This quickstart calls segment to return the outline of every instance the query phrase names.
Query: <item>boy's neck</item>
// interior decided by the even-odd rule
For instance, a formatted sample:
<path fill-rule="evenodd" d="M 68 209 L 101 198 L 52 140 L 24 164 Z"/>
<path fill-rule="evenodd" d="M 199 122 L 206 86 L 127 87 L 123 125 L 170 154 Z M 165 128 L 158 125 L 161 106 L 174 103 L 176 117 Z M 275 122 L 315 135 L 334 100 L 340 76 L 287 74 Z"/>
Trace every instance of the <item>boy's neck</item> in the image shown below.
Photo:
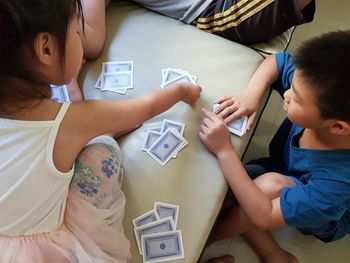
<path fill-rule="evenodd" d="M 333 150 L 350 149 L 350 135 L 337 135 L 329 133 L 328 131 L 322 130 L 308 129 L 306 127 L 300 139 L 299 144 L 299 148 L 318 150 Z"/>

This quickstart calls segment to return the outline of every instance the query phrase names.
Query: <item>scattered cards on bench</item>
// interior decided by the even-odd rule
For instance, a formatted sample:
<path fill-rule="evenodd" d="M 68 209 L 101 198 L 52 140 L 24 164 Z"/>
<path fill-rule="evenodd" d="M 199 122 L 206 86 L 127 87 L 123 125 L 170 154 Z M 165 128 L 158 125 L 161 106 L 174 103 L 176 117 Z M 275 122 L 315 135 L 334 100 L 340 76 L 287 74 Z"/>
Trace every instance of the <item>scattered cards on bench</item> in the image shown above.
<path fill-rule="evenodd" d="M 162 79 L 161 88 L 167 88 L 174 84 L 179 83 L 187 82 L 189 83 L 196 84 L 198 79 L 196 76 L 190 75 L 187 71 L 180 69 L 176 69 L 168 68 L 162 70 Z"/>
<path fill-rule="evenodd" d="M 228 129 L 230 132 L 239 136 L 243 136 L 246 133 L 247 129 L 247 122 L 248 118 L 247 116 L 243 116 L 241 117 L 227 125 Z M 219 106 L 218 104 L 214 104 L 213 107 L 213 112 L 216 112 L 217 107 Z"/>
<path fill-rule="evenodd" d="M 182 149 L 188 144 L 187 140 L 183 137 L 185 126 L 185 124 L 170 120 L 166 119 L 162 122 L 162 127 L 160 131 L 148 130 L 143 145 L 142 150 L 146 152 L 163 166 L 172 158 L 176 158 L 178 152 Z"/>
<path fill-rule="evenodd" d="M 54 85 L 50 85 L 51 89 L 51 99 L 56 102 L 62 103 L 66 102 L 70 102 L 69 96 L 68 95 L 67 86 L 65 85 L 60 86 Z"/>
<path fill-rule="evenodd" d="M 176 231 L 179 212 L 179 206 L 177 205 L 159 202 L 155 202 L 153 209 L 138 217 L 132 220 L 134 227 L 134 232 L 135 238 L 139 252 L 139 254 L 143 256 L 143 262 L 146 263 L 161 262 L 185 258 L 182 237 L 180 229 Z"/>
<path fill-rule="evenodd" d="M 100 75 L 95 85 L 95 87 L 103 91 L 110 91 L 118 93 L 124 95 L 126 94 L 127 90 L 133 89 L 133 61 L 116 61 L 114 62 L 104 62 L 102 65 L 102 70 Z"/>

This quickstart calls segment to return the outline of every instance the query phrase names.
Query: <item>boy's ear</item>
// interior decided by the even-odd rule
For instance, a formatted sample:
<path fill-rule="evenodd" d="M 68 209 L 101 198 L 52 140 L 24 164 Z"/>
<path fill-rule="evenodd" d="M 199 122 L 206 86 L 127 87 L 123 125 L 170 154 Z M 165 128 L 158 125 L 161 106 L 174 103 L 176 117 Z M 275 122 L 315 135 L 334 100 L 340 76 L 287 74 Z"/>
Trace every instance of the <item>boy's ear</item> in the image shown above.
<path fill-rule="evenodd" d="M 45 65 L 52 65 L 54 62 L 54 58 L 55 58 L 54 54 L 55 48 L 55 43 L 54 39 L 52 35 L 48 33 L 38 33 L 35 38 L 34 41 L 34 48 L 35 54 L 38 60 Z"/>
<path fill-rule="evenodd" d="M 334 121 L 331 126 L 330 128 L 330 132 L 333 134 L 338 135 L 349 135 L 350 133 L 350 124 L 348 122 L 342 121 Z"/>

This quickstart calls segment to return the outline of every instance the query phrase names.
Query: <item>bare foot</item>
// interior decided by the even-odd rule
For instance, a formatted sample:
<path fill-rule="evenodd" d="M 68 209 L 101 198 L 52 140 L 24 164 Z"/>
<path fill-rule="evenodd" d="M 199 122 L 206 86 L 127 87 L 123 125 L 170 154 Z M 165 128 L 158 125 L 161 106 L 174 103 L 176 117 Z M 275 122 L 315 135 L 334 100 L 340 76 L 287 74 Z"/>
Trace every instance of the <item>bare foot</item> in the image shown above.
<path fill-rule="evenodd" d="M 268 258 L 264 260 L 262 260 L 262 263 L 299 263 L 298 259 L 290 253 L 286 251 L 283 250 L 274 255 L 271 255 L 271 258 Z"/>
<path fill-rule="evenodd" d="M 223 256 L 217 257 L 209 260 L 204 263 L 234 263 L 235 261 L 234 257 L 231 255 L 225 255 Z"/>

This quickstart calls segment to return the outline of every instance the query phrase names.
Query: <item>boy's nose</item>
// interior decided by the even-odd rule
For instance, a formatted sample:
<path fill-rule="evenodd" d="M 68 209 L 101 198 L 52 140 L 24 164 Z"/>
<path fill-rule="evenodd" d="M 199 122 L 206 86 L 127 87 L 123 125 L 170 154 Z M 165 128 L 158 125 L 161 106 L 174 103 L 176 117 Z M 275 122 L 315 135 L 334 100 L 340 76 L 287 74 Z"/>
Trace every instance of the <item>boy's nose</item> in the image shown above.
<path fill-rule="evenodd" d="M 289 93 L 290 89 L 289 89 L 285 91 L 283 95 L 284 99 L 285 102 L 288 103 L 289 103 L 290 99 Z"/>

